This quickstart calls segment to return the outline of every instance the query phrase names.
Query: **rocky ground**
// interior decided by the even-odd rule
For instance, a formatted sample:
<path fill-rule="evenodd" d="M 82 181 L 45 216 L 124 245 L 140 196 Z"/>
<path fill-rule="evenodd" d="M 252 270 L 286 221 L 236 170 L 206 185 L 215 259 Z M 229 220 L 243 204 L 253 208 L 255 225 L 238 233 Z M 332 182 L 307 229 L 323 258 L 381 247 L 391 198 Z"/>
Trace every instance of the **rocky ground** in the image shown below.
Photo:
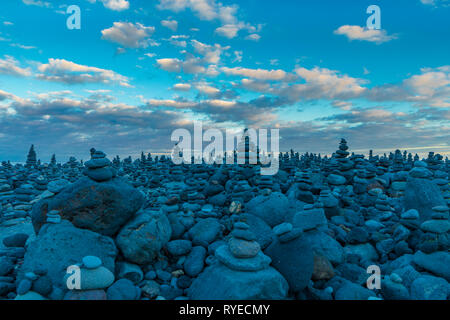
<path fill-rule="evenodd" d="M 346 141 L 342 140 L 332 158 L 310 154 L 287 153 L 280 156 L 280 172 L 274 176 L 261 176 L 256 165 L 173 165 L 169 159 L 142 155 L 141 159 L 109 160 L 103 152 L 92 149 L 90 160 L 83 164 L 72 157 L 66 164 L 58 164 L 55 158 L 48 164 L 40 163 L 32 147 L 25 166 L 3 162 L 0 171 L 0 298 L 26 300 L 62 299 L 75 300 L 251 299 L 352 300 L 387 299 L 448 300 L 450 296 L 449 179 L 450 161 L 432 153 L 425 159 L 398 151 L 382 156 L 350 154 Z M 367 289 L 367 282 L 375 265 L 381 269 L 381 288 Z M 81 274 L 78 288 L 68 286 L 74 274 L 66 271 L 76 265 Z"/>

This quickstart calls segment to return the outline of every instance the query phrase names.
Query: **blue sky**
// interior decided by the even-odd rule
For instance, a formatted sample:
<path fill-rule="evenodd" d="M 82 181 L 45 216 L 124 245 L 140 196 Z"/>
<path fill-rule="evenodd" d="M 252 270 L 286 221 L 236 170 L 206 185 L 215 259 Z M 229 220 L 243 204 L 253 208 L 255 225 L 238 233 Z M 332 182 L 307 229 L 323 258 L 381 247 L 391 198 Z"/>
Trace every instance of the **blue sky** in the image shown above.
<path fill-rule="evenodd" d="M 137 155 L 142 150 L 156 153 L 169 151 L 172 146 L 169 135 L 176 128 L 192 128 L 192 120 L 203 120 L 205 126 L 223 128 L 280 128 L 281 149 L 329 154 L 335 151 L 340 138 L 345 136 L 352 151 L 366 154 L 370 148 L 380 154 L 398 148 L 422 154 L 432 151 L 450 155 L 450 0 L 342 1 L 324 0 L 310 1 L 288 0 L 279 1 L 257 0 L 226 1 L 206 0 L 72 0 L 68 2 L 44 0 L 11 0 L 2 2 L 0 13 L 0 160 L 23 161 L 30 144 L 34 143 L 41 161 L 48 161 L 54 152 L 62 162 L 72 155 L 87 159 L 90 146 L 101 148 L 111 156 Z M 81 10 L 81 30 L 69 30 L 66 25 L 68 5 L 78 5 Z M 381 30 L 367 30 L 368 5 L 378 5 L 381 10 Z"/>

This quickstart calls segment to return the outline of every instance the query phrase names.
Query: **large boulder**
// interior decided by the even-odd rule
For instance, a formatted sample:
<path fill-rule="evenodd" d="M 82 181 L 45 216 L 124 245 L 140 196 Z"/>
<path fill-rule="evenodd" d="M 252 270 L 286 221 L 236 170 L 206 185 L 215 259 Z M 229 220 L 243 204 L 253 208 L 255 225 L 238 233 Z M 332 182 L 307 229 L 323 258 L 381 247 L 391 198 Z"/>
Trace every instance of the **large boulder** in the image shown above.
<path fill-rule="evenodd" d="M 188 295 L 190 299 L 195 300 L 280 300 L 286 297 L 288 289 L 288 284 L 281 274 L 271 267 L 257 271 L 250 272 L 233 270 L 220 263 L 216 263 L 209 267 L 196 278 L 188 290 Z"/>
<path fill-rule="evenodd" d="M 71 221 L 76 227 L 90 230 L 104 235 L 111 236 L 115 235 L 124 224 L 131 219 L 134 215 L 142 206 L 144 202 L 144 196 L 137 190 L 120 178 L 100 183 L 85 177 L 66 187 L 57 195 L 53 198 L 43 200 L 35 204 L 32 211 L 32 220 L 34 228 L 37 233 L 45 222 L 47 213 L 53 210 L 57 210 L 63 219 Z"/>
<path fill-rule="evenodd" d="M 53 285 L 65 289 L 63 280 L 66 275 L 67 267 L 73 265 L 80 263 L 85 256 L 95 256 L 100 258 L 104 267 L 114 273 L 115 261 L 117 250 L 113 240 L 110 238 L 88 230 L 81 229 L 74 227 L 68 220 L 62 220 L 60 224 L 44 224 L 35 240 L 29 244 L 24 258 L 24 262 L 19 271 L 18 279 L 23 279 L 25 273 L 34 271 L 38 269 L 46 269 L 48 275 L 52 281 Z"/>
<path fill-rule="evenodd" d="M 411 288 L 411 298 L 414 300 L 447 300 L 450 292 L 450 285 L 445 279 L 432 276 L 428 275 L 423 275 L 412 282 Z"/>
<path fill-rule="evenodd" d="M 291 241 L 285 242 L 280 242 L 278 238 L 263 252 L 272 259 L 272 266 L 282 274 L 289 284 L 289 289 L 294 292 L 299 292 L 307 287 L 312 276 L 314 267 L 314 255 L 309 243 L 304 237 L 301 236 Z"/>
<path fill-rule="evenodd" d="M 215 240 L 220 234 L 222 229 L 221 225 L 217 219 L 213 218 L 208 218 L 204 219 L 201 219 L 190 229 L 188 233 L 192 241 L 193 245 L 198 245 L 206 247 Z"/>
<path fill-rule="evenodd" d="M 117 245 L 127 260 L 140 265 L 152 263 L 159 255 L 160 251 L 167 243 L 171 237 L 172 231 L 170 223 L 166 215 L 161 212 L 153 212 L 147 211 L 139 214 L 132 220 L 123 227 L 116 238 Z"/>
<path fill-rule="evenodd" d="M 256 240 L 260 245 L 263 250 L 271 244 L 275 236 L 272 229 L 265 221 L 258 217 L 254 215 L 244 213 L 239 216 L 239 220 L 249 225 L 249 230 L 256 236 Z"/>
<path fill-rule="evenodd" d="M 304 237 L 306 241 L 308 241 L 315 255 L 320 255 L 325 257 L 334 265 L 338 265 L 344 262 L 344 250 L 340 243 L 338 242 L 329 235 L 321 231 L 313 230 L 304 233 Z"/>
<path fill-rule="evenodd" d="M 419 251 L 414 254 L 413 262 L 418 266 L 440 277 L 444 278 L 448 281 L 450 281 L 450 253 L 441 251 L 442 252 L 435 252 L 431 254 L 426 254 L 420 251 Z"/>
<path fill-rule="evenodd" d="M 274 192 L 267 196 L 261 195 L 256 197 L 249 201 L 246 206 L 248 213 L 255 215 L 263 220 L 271 227 L 278 225 L 284 222 L 285 218 L 289 211 L 289 202 L 287 198 L 284 194 L 278 192 Z"/>
<path fill-rule="evenodd" d="M 404 195 L 404 206 L 405 210 L 415 209 L 419 212 L 420 216 L 420 221 L 422 222 L 430 219 L 433 212 L 432 208 L 438 206 L 446 206 L 446 203 L 437 184 L 430 180 L 418 178 L 409 177 Z"/>

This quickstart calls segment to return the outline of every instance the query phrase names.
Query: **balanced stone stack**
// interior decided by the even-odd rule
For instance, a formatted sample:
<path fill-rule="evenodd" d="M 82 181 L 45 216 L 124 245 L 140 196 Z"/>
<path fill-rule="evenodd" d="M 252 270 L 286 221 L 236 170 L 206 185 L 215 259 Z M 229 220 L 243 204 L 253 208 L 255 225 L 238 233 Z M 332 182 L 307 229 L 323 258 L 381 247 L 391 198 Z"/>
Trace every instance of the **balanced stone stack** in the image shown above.
<path fill-rule="evenodd" d="M 309 173 L 304 171 L 302 172 L 297 172 L 295 175 L 295 182 L 297 183 L 298 187 L 297 199 L 309 204 L 313 204 L 314 202 L 314 197 L 311 191 L 312 187 L 312 184 Z"/>
<path fill-rule="evenodd" d="M 347 158 L 350 153 L 348 151 L 349 148 L 345 139 L 341 139 L 341 141 L 339 145 L 339 149 L 336 152 L 336 158 L 339 164 L 339 172 L 341 176 L 345 177 L 346 181 L 351 181 L 353 174 L 354 174 L 352 168 L 353 170 L 354 163 L 348 158 Z"/>
<path fill-rule="evenodd" d="M 84 300 L 90 297 L 91 300 L 94 296 L 96 300 L 106 300 L 106 289 L 114 283 L 115 277 L 113 273 L 108 268 L 104 267 L 101 259 L 96 256 L 84 256 L 81 263 L 76 265 L 79 269 L 79 287 L 76 289 L 76 281 L 71 281 L 70 275 L 66 275 L 63 280 L 63 283 L 66 283 L 68 287 L 73 285 L 74 289 L 67 291 L 64 297 L 64 300 Z"/>
<path fill-rule="evenodd" d="M 27 156 L 26 165 L 27 168 L 35 168 L 37 164 L 37 160 L 36 153 L 34 149 L 34 145 L 33 144 L 30 148 L 29 152 Z"/>
<path fill-rule="evenodd" d="M 340 214 L 339 201 L 330 191 L 327 187 L 326 189 L 321 190 L 319 198 L 319 200 L 323 205 L 326 216 L 329 219 Z"/>
<path fill-rule="evenodd" d="M 450 242 L 449 233 L 450 229 L 449 214 L 449 208 L 446 206 L 437 206 L 432 208 L 433 212 L 430 219 L 424 222 L 420 226 L 420 228 L 424 233 L 421 238 L 421 242 L 418 247 L 424 252 L 429 253 L 437 251 L 445 251 L 450 249 Z"/>
<path fill-rule="evenodd" d="M 35 178 L 35 186 L 36 190 L 40 191 L 44 191 L 48 189 L 47 188 L 48 181 L 44 176 L 40 175 L 36 180 Z"/>
<path fill-rule="evenodd" d="M 290 290 L 297 293 L 307 287 L 312 276 L 314 265 L 314 255 L 309 243 L 303 236 L 302 228 L 294 228 L 290 223 L 284 223 L 274 227 L 274 232 L 277 238 L 266 250 L 265 252 L 272 260 L 273 267 L 279 271 L 288 282 Z"/>
<path fill-rule="evenodd" d="M 166 156 L 150 160 L 144 155 L 136 161 L 130 157 L 117 158 L 112 165 L 103 152 L 92 150 L 91 159 L 84 164 L 73 159 L 64 165 L 42 164 L 29 167 L 4 161 L 0 169 L 0 266 L 0 299 L 49 299 L 96 300 L 227 299 L 448 299 L 449 287 L 449 183 L 450 161 L 434 154 L 423 160 L 398 151 L 382 156 L 371 154 L 369 159 L 357 154 L 349 155 L 346 143 L 342 141 L 338 152 L 331 158 L 309 153 L 300 155 L 292 151 L 279 154 L 280 170 L 276 176 L 261 176 L 260 166 L 205 164 L 175 166 Z M 374 291 L 366 289 L 367 269 L 371 264 L 380 266 L 384 276 L 381 290 Z M 79 289 L 68 290 L 67 267 L 80 268 L 84 280 Z"/>
<path fill-rule="evenodd" d="M 87 161 L 85 165 L 87 169 L 86 171 L 86 175 L 93 180 L 99 182 L 103 182 L 111 180 L 116 174 L 115 170 L 112 168 L 112 164 L 110 160 L 106 158 L 106 154 L 101 151 L 94 151 L 91 160 Z"/>
<path fill-rule="evenodd" d="M 271 259 L 260 251 L 260 246 L 255 240 L 254 234 L 249 231 L 249 226 L 244 223 L 238 222 L 227 245 L 224 245 L 216 249 L 215 254 L 217 262 L 206 268 L 193 282 L 188 291 L 188 295 L 191 299 L 198 300 L 206 299 L 211 300 L 239 300 L 282 299 L 287 295 L 288 285 L 285 279 L 274 269 L 270 267 Z"/>

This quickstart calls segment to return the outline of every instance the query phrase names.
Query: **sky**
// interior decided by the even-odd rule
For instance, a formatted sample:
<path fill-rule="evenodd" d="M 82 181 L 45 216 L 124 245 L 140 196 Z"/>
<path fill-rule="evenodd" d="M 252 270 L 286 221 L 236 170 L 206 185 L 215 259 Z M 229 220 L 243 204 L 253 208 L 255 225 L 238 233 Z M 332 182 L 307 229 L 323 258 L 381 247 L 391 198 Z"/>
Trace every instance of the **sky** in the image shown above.
<path fill-rule="evenodd" d="M 8 0 L 0 3 L 0 160 L 24 161 L 30 145 L 34 143 L 38 158 L 47 163 L 55 153 L 58 161 L 65 162 L 71 156 L 87 160 L 91 146 L 103 150 L 110 157 L 138 156 L 140 152 L 169 153 L 173 145 L 171 135 L 174 130 L 184 127 L 192 132 L 194 121 L 202 121 L 204 128 L 233 129 L 280 129 L 280 150 L 330 154 L 335 151 L 341 138 L 346 138 L 351 152 L 366 154 L 371 149 L 378 155 L 399 149 L 425 156 L 430 151 L 450 156 L 450 0 L 444 0 L 317 0 L 313 1 L 299 0 L 66 0 Z M 380 7 L 380 29 L 368 29 L 369 5 Z M 74 22 L 68 9 L 72 4 L 80 8 L 80 29 L 69 29 L 67 21 Z"/>

